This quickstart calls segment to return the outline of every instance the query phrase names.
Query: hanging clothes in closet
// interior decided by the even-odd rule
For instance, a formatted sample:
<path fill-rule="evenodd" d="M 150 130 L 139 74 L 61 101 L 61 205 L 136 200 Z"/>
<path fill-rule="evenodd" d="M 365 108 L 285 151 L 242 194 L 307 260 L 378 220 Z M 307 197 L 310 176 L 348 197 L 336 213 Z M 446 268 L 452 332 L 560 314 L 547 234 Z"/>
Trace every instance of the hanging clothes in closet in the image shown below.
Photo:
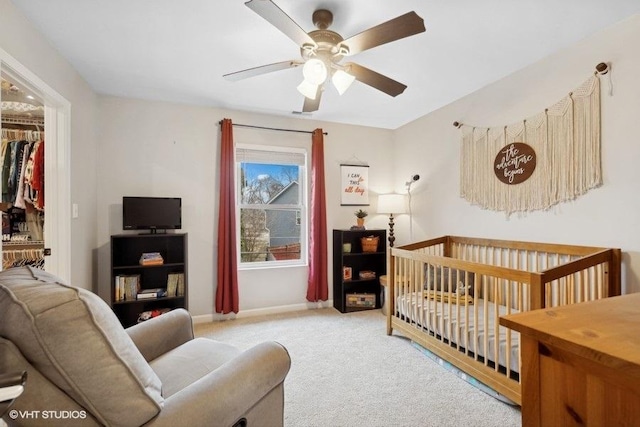
<path fill-rule="evenodd" d="M 24 265 L 29 265 L 40 268 L 44 268 L 44 244 L 43 239 L 44 207 L 44 147 L 43 132 L 7 128 L 7 124 L 3 121 L 2 138 L 0 150 L 0 177 L 2 193 L 1 201 L 3 220 L 3 268 L 7 268 Z"/>
<path fill-rule="evenodd" d="M 31 203 L 37 210 L 44 211 L 44 141 L 9 140 L 3 139 L 0 155 L 0 162 L 2 166 L 2 202 L 9 203 L 18 208 L 26 209 L 26 203 Z"/>

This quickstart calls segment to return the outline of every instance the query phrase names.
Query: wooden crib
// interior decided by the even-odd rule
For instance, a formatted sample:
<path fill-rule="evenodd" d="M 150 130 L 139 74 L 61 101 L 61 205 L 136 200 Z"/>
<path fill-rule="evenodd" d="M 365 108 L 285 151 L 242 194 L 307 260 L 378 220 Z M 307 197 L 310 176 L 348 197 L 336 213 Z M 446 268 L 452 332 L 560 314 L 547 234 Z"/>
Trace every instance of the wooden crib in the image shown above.
<path fill-rule="evenodd" d="M 390 336 L 395 330 L 517 404 L 521 405 L 520 366 L 520 334 L 499 324 L 499 316 L 542 308 L 572 304 L 619 295 L 621 291 L 621 253 L 619 249 L 449 236 L 445 236 L 392 249 L 388 275 L 387 332 Z"/>

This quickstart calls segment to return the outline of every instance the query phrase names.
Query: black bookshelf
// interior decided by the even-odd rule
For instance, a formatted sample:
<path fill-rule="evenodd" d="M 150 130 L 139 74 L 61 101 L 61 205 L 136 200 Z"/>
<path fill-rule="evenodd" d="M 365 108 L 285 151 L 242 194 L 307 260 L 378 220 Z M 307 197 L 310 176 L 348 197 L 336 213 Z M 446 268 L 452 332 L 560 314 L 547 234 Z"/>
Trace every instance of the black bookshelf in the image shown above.
<path fill-rule="evenodd" d="M 181 308 L 188 308 L 187 251 L 187 233 L 167 233 L 165 234 L 120 234 L 111 236 L 111 280 L 110 305 L 123 326 L 127 327 L 137 323 L 140 314 L 147 311 Z M 182 294 L 175 296 L 168 296 L 145 299 L 138 299 L 116 300 L 116 281 L 118 276 L 139 276 L 140 289 L 167 288 L 168 278 L 171 273 L 178 273 L 182 274 L 184 285 Z M 159 252 L 163 259 L 162 265 L 140 265 L 140 258 L 142 253 Z"/>
<path fill-rule="evenodd" d="M 381 308 L 380 276 L 386 274 L 386 230 L 375 229 L 369 230 L 337 230 L 333 231 L 333 303 L 335 308 L 343 313 L 370 309 Z M 372 252 L 367 252 L 363 250 L 361 238 L 371 236 L 378 237 L 378 242 L 376 250 Z M 367 301 L 374 300 L 373 304 L 354 305 L 351 300 L 357 296 L 366 296 Z M 374 272 L 375 277 L 367 278 L 359 278 L 362 271 Z M 350 278 L 345 277 L 345 268 L 351 270 Z M 350 247 L 350 251 L 345 251 L 345 243 Z"/>

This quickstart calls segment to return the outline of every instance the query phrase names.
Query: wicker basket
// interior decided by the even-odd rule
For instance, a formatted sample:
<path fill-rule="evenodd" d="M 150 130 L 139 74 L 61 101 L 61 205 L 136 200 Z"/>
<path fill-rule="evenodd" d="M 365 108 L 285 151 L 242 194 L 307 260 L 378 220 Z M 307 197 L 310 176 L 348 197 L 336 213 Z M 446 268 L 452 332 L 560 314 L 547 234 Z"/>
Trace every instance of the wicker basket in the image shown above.
<path fill-rule="evenodd" d="M 367 237 L 362 237 L 361 239 L 362 251 L 365 252 L 376 252 L 377 250 L 378 245 L 379 241 L 379 237 L 377 236 L 369 236 Z"/>

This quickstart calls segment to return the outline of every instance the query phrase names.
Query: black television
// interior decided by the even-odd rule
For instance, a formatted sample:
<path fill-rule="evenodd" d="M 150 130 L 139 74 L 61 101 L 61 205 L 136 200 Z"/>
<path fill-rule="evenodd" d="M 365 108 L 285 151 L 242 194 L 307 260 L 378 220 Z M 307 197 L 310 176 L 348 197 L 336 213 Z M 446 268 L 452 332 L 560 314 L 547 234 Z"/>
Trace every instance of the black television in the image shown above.
<path fill-rule="evenodd" d="M 124 196 L 122 206 L 123 230 L 150 230 L 153 234 L 158 230 L 181 229 L 181 198 L 169 197 L 136 197 Z"/>

